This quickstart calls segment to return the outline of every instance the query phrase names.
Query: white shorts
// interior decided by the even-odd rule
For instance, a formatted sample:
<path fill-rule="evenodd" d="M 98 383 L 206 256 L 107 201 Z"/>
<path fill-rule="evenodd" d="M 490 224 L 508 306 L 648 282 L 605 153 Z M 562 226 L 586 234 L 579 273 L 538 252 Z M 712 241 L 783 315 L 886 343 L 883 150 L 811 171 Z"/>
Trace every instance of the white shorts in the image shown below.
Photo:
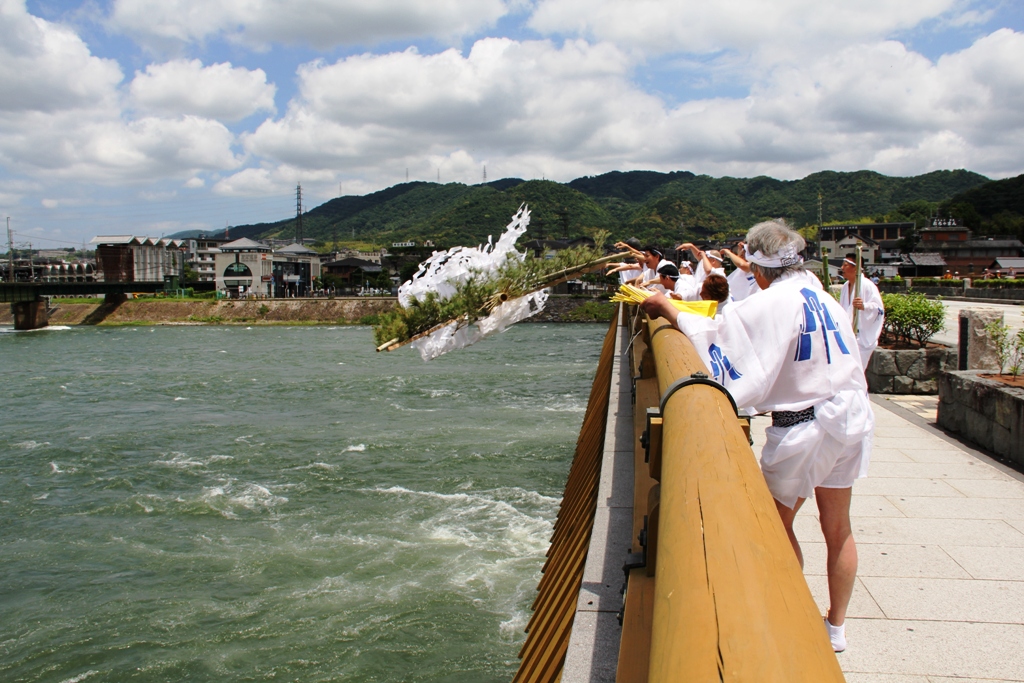
<path fill-rule="evenodd" d="M 870 457 L 874 420 L 867 396 L 863 391 L 845 392 L 815 407 L 815 419 L 786 428 L 770 427 L 766 430 L 767 440 L 761 454 L 761 467 L 768 487 L 774 498 L 791 509 L 799 498 L 811 498 L 816 487 L 835 488 L 850 488 L 856 479 L 866 476 Z"/>

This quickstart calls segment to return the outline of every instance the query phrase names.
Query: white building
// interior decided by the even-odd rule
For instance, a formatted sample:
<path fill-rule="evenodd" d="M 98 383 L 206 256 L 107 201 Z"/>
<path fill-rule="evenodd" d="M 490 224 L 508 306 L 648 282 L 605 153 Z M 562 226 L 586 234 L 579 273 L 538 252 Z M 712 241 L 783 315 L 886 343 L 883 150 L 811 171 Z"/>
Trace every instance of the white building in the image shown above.
<path fill-rule="evenodd" d="M 311 249 L 294 243 L 274 252 L 267 244 L 245 238 L 221 244 L 214 258 L 217 290 L 225 292 L 230 298 L 243 298 L 249 296 L 269 297 L 308 296 L 313 289 L 313 280 L 320 278 L 321 268 L 319 255 Z"/>

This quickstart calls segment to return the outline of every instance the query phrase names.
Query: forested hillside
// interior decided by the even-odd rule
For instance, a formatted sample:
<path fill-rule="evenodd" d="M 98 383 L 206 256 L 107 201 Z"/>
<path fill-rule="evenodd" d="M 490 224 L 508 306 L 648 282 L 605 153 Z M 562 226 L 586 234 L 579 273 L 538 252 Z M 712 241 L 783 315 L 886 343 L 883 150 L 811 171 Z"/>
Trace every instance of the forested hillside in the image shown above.
<path fill-rule="evenodd" d="M 1024 239 L 1024 175 L 987 183 L 958 194 L 942 205 L 942 209 L 952 215 L 963 220 L 965 225 L 982 234 L 1009 234 Z"/>
<path fill-rule="evenodd" d="M 438 247 L 478 243 L 499 234 L 521 203 L 528 203 L 532 211 L 531 237 L 575 237 L 606 228 L 616 239 L 633 235 L 644 241 L 666 242 L 686 239 L 723 237 L 740 233 L 759 220 L 783 216 L 798 228 L 817 224 L 819 193 L 823 221 L 898 220 L 921 218 L 940 205 L 968 205 L 994 194 L 983 189 L 996 184 L 975 173 L 961 170 L 934 172 L 910 178 L 890 177 L 868 171 L 845 173 L 825 171 L 792 182 L 767 178 L 715 178 L 684 172 L 660 173 L 647 171 L 617 172 L 577 179 L 566 184 L 536 180 L 505 179 L 478 185 L 415 182 L 400 184 L 372 194 L 335 198 L 303 214 L 303 234 L 324 243 L 355 242 L 387 245 L 395 241 L 432 239 Z M 295 234 L 295 218 L 270 223 L 231 227 L 230 237 L 287 238 Z"/>

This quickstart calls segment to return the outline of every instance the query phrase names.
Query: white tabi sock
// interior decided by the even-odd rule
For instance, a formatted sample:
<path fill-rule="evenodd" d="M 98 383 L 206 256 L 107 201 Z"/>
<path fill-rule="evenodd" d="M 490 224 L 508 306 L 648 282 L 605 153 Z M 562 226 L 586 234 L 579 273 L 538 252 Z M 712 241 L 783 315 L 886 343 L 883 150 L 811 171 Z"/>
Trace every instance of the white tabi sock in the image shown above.
<path fill-rule="evenodd" d="M 834 651 L 838 653 L 844 651 L 847 645 L 845 635 L 845 623 L 840 626 L 834 626 L 825 618 L 825 622 Z"/>

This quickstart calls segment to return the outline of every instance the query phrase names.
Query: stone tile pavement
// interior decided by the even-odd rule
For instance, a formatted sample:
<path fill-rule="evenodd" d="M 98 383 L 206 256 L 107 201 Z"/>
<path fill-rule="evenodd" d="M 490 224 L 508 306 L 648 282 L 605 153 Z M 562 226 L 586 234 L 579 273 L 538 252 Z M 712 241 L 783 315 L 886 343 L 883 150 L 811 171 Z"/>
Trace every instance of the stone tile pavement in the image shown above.
<path fill-rule="evenodd" d="M 847 624 L 848 650 L 837 657 L 850 683 L 945 683 L 969 681 L 1024 681 L 1024 477 L 935 428 L 936 397 L 923 396 L 873 396 L 877 428 L 869 476 L 855 484 L 851 515 L 859 552 L 859 570 Z M 807 502 L 797 517 L 796 529 L 805 555 L 805 577 L 823 613 L 828 604 L 824 546 L 813 501 Z M 769 418 L 755 418 L 752 427 L 755 453 L 760 452 Z"/>

